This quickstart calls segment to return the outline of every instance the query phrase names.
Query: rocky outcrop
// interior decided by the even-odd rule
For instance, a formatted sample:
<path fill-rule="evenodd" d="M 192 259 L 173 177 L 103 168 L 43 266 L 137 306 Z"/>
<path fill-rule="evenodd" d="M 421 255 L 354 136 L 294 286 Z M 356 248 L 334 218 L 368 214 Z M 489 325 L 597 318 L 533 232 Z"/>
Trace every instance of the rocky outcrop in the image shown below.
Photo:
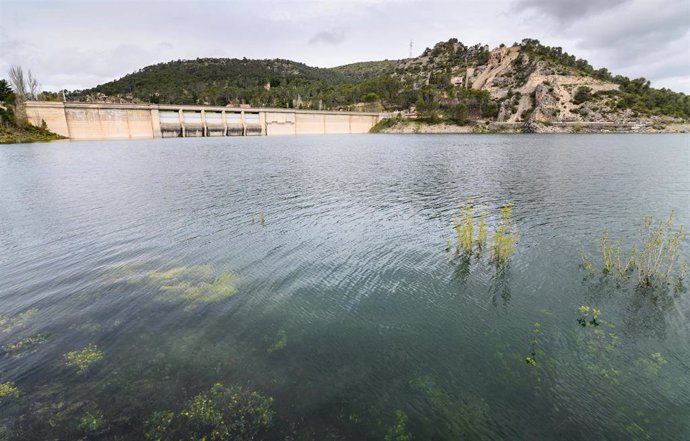
<path fill-rule="evenodd" d="M 669 117 L 643 117 L 619 105 L 621 87 L 617 83 L 596 78 L 587 74 L 579 68 L 562 64 L 555 59 L 540 55 L 525 44 L 516 44 L 510 47 L 502 46 L 492 50 L 480 45 L 466 47 L 454 39 L 446 43 L 440 43 L 417 58 L 401 61 L 395 72 L 402 80 L 418 89 L 431 85 L 443 91 L 441 96 L 452 107 L 452 91 L 460 88 L 487 91 L 498 111 L 490 119 L 499 123 L 525 124 L 529 131 L 543 131 L 542 125 L 554 123 L 638 123 L 644 126 L 681 123 L 682 119 Z M 603 74 L 600 78 L 612 78 Z"/>

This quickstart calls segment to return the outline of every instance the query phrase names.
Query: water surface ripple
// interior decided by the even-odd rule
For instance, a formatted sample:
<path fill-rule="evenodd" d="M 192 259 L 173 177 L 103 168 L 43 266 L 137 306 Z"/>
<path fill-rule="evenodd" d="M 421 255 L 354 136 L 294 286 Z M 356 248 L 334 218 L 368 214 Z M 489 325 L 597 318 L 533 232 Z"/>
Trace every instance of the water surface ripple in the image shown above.
<path fill-rule="evenodd" d="M 674 211 L 677 222 L 690 224 L 690 139 L 687 135 L 361 136 L 196 139 L 62 143 L 0 146 L 0 383 L 13 382 L 22 393 L 0 403 L 0 434 L 12 439 L 81 438 L 80 417 L 98 411 L 108 423 L 88 439 L 141 439 L 145 420 L 155 411 L 174 409 L 213 384 L 240 385 L 274 397 L 275 420 L 265 439 L 382 440 L 395 424 L 398 409 L 407 415 L 407 429 L 416 440 L 499 439 L 581 440 L 600 439 L 690 440 L 690 330 L 688 293 L 662 300 L 585 278 L 578 253 L 583 250 L 596 256 L 603 229 L 629 247 L 648 213 L 661 220 Z M 446 250 L 446 240 L 454 238 L 453 218 L 466 203 L 489 212 L 490 229 L 497 227 L 499 208 L 510 202 L 521 236 L 510 264 L 500 269 L 490 264 L 486 255 L 465 260 Z M 236 295 L 209 304 L 176 297 L 154 278 L 174 269 L 235 275 Z M 64 354 L 95 343 L 105 358 L 84 376 L 65 365 Z M 581 304 L 601 308 L 606 326 L 582 328 L 576 321 Z M 45 341 L 19 350 L 10 350 L 12 344 L 38 334 Z M 524 362 L 531 351 L 537 352 L 537 367 Z M 665 363 L 652 363 L 657 352 Z M 690 261 L 687 245 L 682 257 Z"/>

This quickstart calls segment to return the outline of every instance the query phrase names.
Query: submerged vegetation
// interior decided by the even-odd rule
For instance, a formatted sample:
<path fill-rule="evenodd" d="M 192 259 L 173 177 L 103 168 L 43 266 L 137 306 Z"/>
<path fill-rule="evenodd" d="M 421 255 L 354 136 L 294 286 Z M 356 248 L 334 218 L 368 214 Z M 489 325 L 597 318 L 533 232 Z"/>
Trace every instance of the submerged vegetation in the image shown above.
<path fill-rule="evenodd" d="M 531 351 L 529 355 L 525 357 L 525 361 L 528 365 L 533 366 L 537 366 L 537 358 L 538 348 L 540 340 L 539 337 L 541 333 L 541 324 L 537 322 L 538 323 L 534 323 L 532 333 L 533 331 L 533 337 L 531 341 Z"/>
<path fill-rule="evenodd" d="M 406 414 L 401 410 L 396 410 L 396 421 L 395 425 L 389 428 L 384 438 L 384 441 L 412 441 L 412 437 L 410 433 L 407 428 L 407 422 L 408 418 Z"/>
<path fill-rule="evenodd" d="M 94 364 L 102 360 L 104 356 L 103 352 L 94 344 L 89 344 L 88 346 L 78 351 L 69 352 L 64 355 L 65 363 L 68 367 L 76 369 L 78 374 L 83 374 L 90 370 Z"/>
<path fill-rule="evenodd" d="M 170 411 L 157 412 L 147 422 L 145 432 L 146 439 L 150 441 L 178 440 L 185 441 L 207 440 L 212 441 L 251 441 L 270 427 L 274 414 L 272 407 L 273 399 L 261 395 L 256 392 L 239 387 L 226 387 L 221 384 L 216 384 L 207 392 L 201 393 L 188 401 L 180 412 Z"/>
<path fill-rule="evenodd" d="M 580 315 L 577 321 L 580 325 L 584 327 L 589 325 L 592 326 L 598 326 L 599 324 L 598 319 L 601 313 L 601 310 L 595 308 L 591 308 L 583 305 L 584 306 L 580 306 L 579 311 Z M 589 315 L 591 311 L 591 316 Z"/>
<path fill-rule="evenodd" d="M 33 336 L 27 337 L 10 344 L 3 346 L 3 351 L 12 354 L 16 354 L 30 349 L 45 342 L 47 340 L 47 336 L 39 334 Z"/>
<path fill-rule="evenodd" d="M 684 291 L 684 280 L 687 270 L 687 262 L 680 262 L 681 250 L 688 237 L 682 225 L 675 227 L 672 213 L 665 221 L 655 222 L 652 216 L 645 217 L 638 241 L 632 245 L 629 251 L 625 252 L 620 241 L 613 242 L 609 237 L 608 232 L 604 232 L 600 241 L 601 257 L 601 268 L 600 273 L 605 277 L 613 277 L 622 286 L 633 283 L 639 287 L 649 288 L 653 290 L 673 290 L 677 293 Z M 581 252 L 583 267 L 591 274 L 597 274 L 597 267 L 593 260 L 586 253 Z"/>
<path fill-rule="evenodd" d="M 96 410 L 94 411 L 89 411 L 80 419 L 79 424 L 79 428 L 83 433 L 88 434 L 92 434 L 96 433 L 104 428 L 105 424 L 105 420 L 102 412 Z"/>
<path fill-rule="evenodd" d="M 432 376 L 421 376 L 410 381 L 410 386 L 420 394 L 421 403 L 429 407 L 432 412 L 425 422 L 433 431 L 427 439 L 488 439 L 488 429 L 491 419 L 489 406 L 483 399 L 469 394 L 462 396 L 456 396 L 446 389 L 438 384 Z"/>
<path fill-rule="evenodd" d="M 186 267 L 178 267 L 163 271 L 150 272 L 143 277 L 144 282 L 156 284 L 164 295 L 164 299 L 171 301 L 182 301 L 186 303 L 189 310 L 202 304 L 218 302 L 232 297 L 238 292 L 234 284 L 237 276 L 231 272 L 218 274 L 213 265 L 208 264 Z"/>
<path fill-rule="evenodd" d="M 19 397 L 19 389 L 11 382 L 7 382 L 5 383 L 0 383 L 0 404 L 9 399 Z"/>
<path fill-rule="evenodd" d="M 0 332 L 4 332 L 6 333 L 10 332 L 16 328 L 24 325 L 38 310 L 34 308 L 23 311 L 13 316 L 4 315 L 0 315 Z"/>

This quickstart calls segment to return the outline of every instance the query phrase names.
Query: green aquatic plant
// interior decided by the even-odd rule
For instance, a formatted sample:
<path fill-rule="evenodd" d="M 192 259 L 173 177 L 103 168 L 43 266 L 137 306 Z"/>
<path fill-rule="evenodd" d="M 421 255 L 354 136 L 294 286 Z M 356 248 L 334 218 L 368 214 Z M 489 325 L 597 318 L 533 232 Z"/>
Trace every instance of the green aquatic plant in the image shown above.
<path fill-rule="evenodd" d="M 635 367 L 650 377 L 654 377 L 658 376 L 659 371 L 668 361 L 658 352 L 656 352 L 651 354 L 649 358 L 641 358 L 635 361 Z"/>
<path fill-rule="evenodd" d="M 457 237 L 458 244 L 457 247 L 458 251 L 470 256 L 473 252 L 474 244 L 474 216 L 472 207 L 468 206 L 461 210 L 460 217 L 454 217 L 454 227 Z"/>
<path fill-rule="evenodd" d="M 476 253 L 480 254 L 481 250 L 485 248 L 488 238 L 487 212 L 483 211 L 480 215 L 478 224 L 476 226 L 476 240 L 475 237 L 475 228 L 474 211 L 471 205 L 461 209 L 461 215 L 454 218 L 454 229 L 456 233 L 458 243 L 457 248 L 458 252 L 461 252 L 468 256 L 473 254 L 476 247 Z"/>
<path fill-rule="evenodd" d="M 262 225 L 264 225 L 265 221 L 265 214 L 263 210 L 261 210 L 259 214 L 259 223 Z"/>
<path fill-rule="evenodd" d="M 670 281 L 675 273 L 681 248 L 687 240 L 688 236 L 682 224 L 675 230 L 673 223 L 673 214 L 666 220 L 654 225 L 654 220 L 650 215 L 645 218 L 641 235 L 641 248 L 636 260 L 636 266 L 638 270 L 638 279 L 640 283 L 649 286 L 654 286 Z M 681 265 L 681 273 L 685 266 Z"/>
<path fill-rule="evenodd" d="M 460 215 L 453 218 L 454 229 L 457 241 L 457 252 L 469 257 L 475 254 L 479 257 L 489 241 L 488 214 L 485 210 L 480 213 L 478 222 L 475 226 L 475 212 L 470 205 L 461 208 Z M 501 222 L 494 233 L 491 251 L 491 261 L 500 264 L 505 264 L 514 253 L 515 245 L 519 237 L 517 230 L 512 223 L 512 203 L 501 208 Z M 449 239 L 446 250 L 450 250 L 451 244 Z"/>
<path fill-rule="evenodd" d="M 477 231 L 477 246 L 479 251 L 483 250 L 486 246 L 488 238 L 488 232 L 487 219 L 488 215 L 486 211 L 483 211 L 480 215 Z"/>
<path fill-rule="evenodd" d="M 262 396 L 256 392 L 247 390 L 240 387 L 226 387 L 220 384 L 216 384 L 207 392 L 201 393 L 189 400 L 180 412 L 167 411 L 154 413 L 145 425 L 145 438 L 149 440 L 161 441 L 172 439 L 190 441 L 202 440 L 213 441 L 231 440 L 236 441 L 247 441 L 256 439 L 263 432 L 270 427 L 274 414 L 271 408 L 273 399 Z"/>
<path fill-rule="evenodd" d="M 596 325 L 591 326 L 595 316 L 593 308 L 585 306 L 579 308 L 581 317 L 585 322 L 583 333 L 577 335 L 577 340 L 580 347 L 581 359 L 586 370 L 591 374 L 605 380 L 609 384 L 614 386 L 620 384 L 622 373 L 620 367 L 622 366 L 620 350 L 621 344 L 620 338 L 615 331 L 615 325 L 599 318 L 600 312 L 596 315 Z M 579 319 L 578 324 L 582 325 Z M 591 319 L 589 313 L 592 312 Z"/>
<path fill-rule="evenodd" d="M 537 357 L 538 347 L 540 339 L 541 329 L 541 324 L 537 322 L 533 326 L 533 331 L 532 329 L 533 336 L 531 342 L 531 351 L 529 355 L 525 357 L 525 361 L 527 365 L 537 367 Z"/>
<path fill-rule="evenodd" d="M 78 426 L 79 430 L 87 434 L 95 433 L 103 429 L 105 425 L 105 420 L 103 415 L 98 409 L 93 411 L 89 411 L 79 420 L 79 424 Z"/>
<path fill-rule="evenodd" d="M 148 273 L 146 279 L 157 284 L 160 290 L 175 295 L 167 299 L 180 299 L 189 303 L 188 308 L 192 308 L 198 304 L 218 302 L 231 297 L 237 293 L 234 283 L 237 277 L 232 273 L 226 273 L 216 276 L 216 271 L 212 265 L 200 265 L 189 267 L 178 267 L 165 271 Z"/>
<path fill-rule="evenodd" d="M 17 398 L 20 393 L 18 388 L 11 382 L 4 383 L 0 383 L 0 404 L 12 398 Z"/>
<path fill-rule="evenodd" d="M 601 310 L 595 308 L 591 308 L 583 305 L 578 308 L 580 315 L 577 321 L 583 327 L 588 325 L 595 326 L 599 325 L 598 319 L 601 313 Z M 590 316 L 590 311 L 591 313 L 591 319 Z"/>
<path fill-rule="evenodd" d="M 268 353 L 271 353 L 279 351 L 283 349 L 287 346 L 288 340 L 287 335 L 285 331 L 281 329 L 278 332 L 275 340 L 267 350 Z"/>
<path fill-rule="evenodd" d="M 629 251 L 625 253 L 620 242 L 611 240 L 607 231 L 603 233 L 600 242 L 601 256 L 601 273 L 605 276 L 613 276 L 620 284 L 624 284 L 632 277 L 637 285 L 658 289 L 662 288 L 666 289 L 671 288 L 677 293 L 684 291 L 684 280 L 687 269 L 687 264 L 680 261 L 682 247 L 687 242 L 688 236 L 682 225 L 674 227 L 673 212 L 665 221 L 655 222 L 652 216 L 646 216 L 640 234 L 638 242 L 632 245 Z M 593 260 L 585 253 L 581 251 L 581 257 L 584 268 L 589 272 L 595 274 L 597 270 Z"/>
<path fill-rule="evenodd" d="M 89 344 L 88 346 L 78 351 L 67 352 L 64 356 L 65 362 L 68 367 L 75 368 L 80 375 L 86 372 L 96 363 L 102 360 L 104 356 L 103 352 L 99 350 L 95 344 Z"/>
<path fill-rule="evenodd" d="M 515 251 L 515 246 L 519 237 L 519 233 L 512 223 L 512 203 L 501 208 L 501 223 L 494 234 L 493 245 L 491 251 L 491 259 L 495 264 L 502 265 L 506 264 Z"/>
<path fill-rule="evenodd" d="M 395 414 L 396 414 L 396 423 L 391 427 L 389 427 L 384 437 L 384 441 L 410 441 L 413 439 L 411 434 L 407 428 L 407 415 L 401 410 L 397 410 Z"/>
<path fill-rule="evenodd" d="M 20 340 L 16 342 L 3 346 L 3 350 L 7 353 L 15 354 L 26 350 L 41 344 L 47 340 L 47 336 L 39 334 L 37 335 L 31 336 Z"/>
<path fill-rule="evenodd" d="M 489 435 L 486 428 L 490 426 L 490 408 L 484 399 L 468 394 L 457 397 L 444 388 L 438 385 L 431 376 L 421 376 L 410 381 L 411 388 L 420 394 L 425 401 L 432 414 L 426 417 L 425 422 L 429 427 L 433 427 L 437 435 L 431 437 L 433 440 L 436 436 L 440 439 L 488 439 Z"/>
<path fill-rule="evenodd" d="M 213 265 L 209 264 L 204 265 L 184 266 L 176 267 L 166 271 L 156 271 L 148 273 L 147 278 L 150 280 L 158 282 L 164 285 L 177 282 L 182 279 L 206 279 L 212 277 L 215 273 L 215 269 Z"/>
<path fill-rule="evenodd" d="M 35 307 L 27 310 L 13 316 L 4 315 L 0 314 L 0 332 L 10 332 L 17 327 L 23 326 L 27 320 L 31 318 L 38 311 Z"/>

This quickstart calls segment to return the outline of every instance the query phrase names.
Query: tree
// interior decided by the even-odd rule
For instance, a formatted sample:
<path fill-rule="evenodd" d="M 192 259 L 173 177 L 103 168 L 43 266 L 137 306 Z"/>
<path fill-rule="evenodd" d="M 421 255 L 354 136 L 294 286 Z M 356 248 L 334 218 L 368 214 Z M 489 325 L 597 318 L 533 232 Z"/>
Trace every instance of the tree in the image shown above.
<path fill-rule="evenodd" d="M 7 103 L 13 103 L 15 98 L 14 94 L 7 80 L 3 79 L 0 79 L 0 101 Z"/>
<path fill-rule="evenodd" d="M 456 124 L 460 125 L 464 125 L 467 121 L 467 106 L 463 103 L 461 103 L 456 105 L 453 109 L 451 118 Z"/>
<path fill-rule="evenodd" d="M 32 100 L 36 100 L 40 91 L 40 85 L 35 77 L 29 69 L 25 75 L 23 68 L 21 66 L 11 65 L 9 72 L 10 81 L 14 89 L 16 97 L 19 101 Z"/>

